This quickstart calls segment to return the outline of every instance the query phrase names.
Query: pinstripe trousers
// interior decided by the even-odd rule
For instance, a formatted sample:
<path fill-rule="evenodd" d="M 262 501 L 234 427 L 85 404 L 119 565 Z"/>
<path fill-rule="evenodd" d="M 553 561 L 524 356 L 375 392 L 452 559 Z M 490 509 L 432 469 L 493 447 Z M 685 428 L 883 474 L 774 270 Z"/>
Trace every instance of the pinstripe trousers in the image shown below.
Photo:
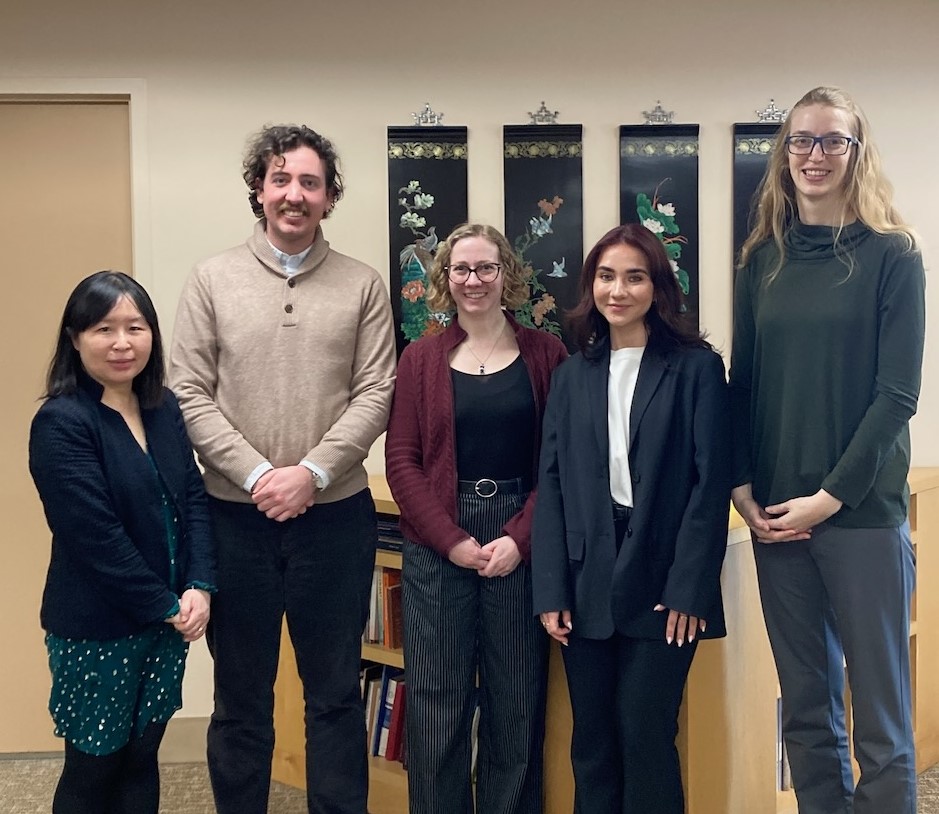
<path fill-rule="evenodd" d="M 471 774 L 471 728 L 477 698 L 480 706 L 475 814 L 539 814 L 542 810 L 544 716 L 548 639 L 532 612 L 530 568 L 522 562 L 508 577 L 484 578 L 471 569 L 459 568 L 426 546 L 404 541 L 402 573 L 407 700 L 406 715 L 410 814 L 474 814 Z M 501 526 L 523 507 L 527 494 L 498 494 L 490 498 L 459 494 L 460 526 L 483 544 L 502 535 Z"/>

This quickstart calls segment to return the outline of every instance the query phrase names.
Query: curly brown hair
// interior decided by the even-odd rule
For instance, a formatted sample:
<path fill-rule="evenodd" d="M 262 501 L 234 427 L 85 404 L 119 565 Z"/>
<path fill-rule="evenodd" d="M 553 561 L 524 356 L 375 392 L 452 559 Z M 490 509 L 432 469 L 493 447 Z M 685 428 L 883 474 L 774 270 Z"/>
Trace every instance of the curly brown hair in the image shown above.
<path fill-rule="evenodd" d="M 257 192 L 263 182 L 272 159 L 301 147 L 308 147 L 319 155 L 325 166 L 325 179 L 328 197 L 333 205 L 341 199 L 344 190 L 342 177 L 338 167 L 338 154 L 330 140 L 304 125 L 290 125 L 266 126 L 249 139 L 244 159 L 242 176 L 248 188 L 248 199 L 256 218 L 264 217 L 263 207 L 257 198 Z M 329 207 L 323 218 L 328 217 L 333 207 Z"/>
<path fill-rule="evenodd" d="M 502 305 L 510 311 L 518 308 L 529 299 L 530 295 L 526 268 L 505 237 L 500 231 L 489 225 L 472 223 L 458 225 L 445 240 L 439 244 L 429 276 L 426 303 L 430 312 L 456 312 L 456 305 L 449 290 L 446 268 L 449 264 L 453 246 L 462 239 L 473 237 L 482 237 L 495 245 L 499 253 L 503 277 Z"/>

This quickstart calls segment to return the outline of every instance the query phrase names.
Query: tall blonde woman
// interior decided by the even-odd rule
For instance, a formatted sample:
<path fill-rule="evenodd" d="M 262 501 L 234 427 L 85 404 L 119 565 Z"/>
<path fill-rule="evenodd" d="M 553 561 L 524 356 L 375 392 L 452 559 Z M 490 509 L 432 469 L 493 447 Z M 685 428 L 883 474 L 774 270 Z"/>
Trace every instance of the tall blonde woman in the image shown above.
<path fill-rule="evenodd" d="M 914 582 L 914 559 L 907 520 L 910 443 L 908 423 L 917 406 L 924 335 L 924 271 L 914 234 L 896 212 L 865 115 L 843 90 L 819 86 L 798 100 L 780 130 L 761 189 L 756 226 L 744 245 L 735 290 L 734 335 L 730 381 L 736 440 L 734 503 L 752 530 L 761 598 L 782 689 L 783 728 L 800 814 L 915 814 L 916 794 L 908 648 L 909 611 Z M 849 756 L 843 699 L 845 662 L 851 688 L 854 750 L 862 774 L 855 788 Z"/>
<path fill-rule="evenodd" d="M 386 471 L 406 539 L 403 552 L 404 645 L 407 686 L 408 785 L 411 814 L 474 814 L 474 798 L 471 777 L 471 727 L 477 696 L 480 707 L 475 812 L 479 814 L 538 814 L 542 809 L 542 753 L 548 640 L 532 613 L 529 561 L 532 511 L 543 415 L 551 373 L 568 354 L 559 339 L 519 325 L 505 309 L 518 308 L 529 296 L 523 268 L 504 236 L 489 225 L 469 224 L 458 227 L 439 247 L 430 277 L 429 308 L 456 314 L 446 331 L 408 346 L 400 360 L 386 444 Z"/>

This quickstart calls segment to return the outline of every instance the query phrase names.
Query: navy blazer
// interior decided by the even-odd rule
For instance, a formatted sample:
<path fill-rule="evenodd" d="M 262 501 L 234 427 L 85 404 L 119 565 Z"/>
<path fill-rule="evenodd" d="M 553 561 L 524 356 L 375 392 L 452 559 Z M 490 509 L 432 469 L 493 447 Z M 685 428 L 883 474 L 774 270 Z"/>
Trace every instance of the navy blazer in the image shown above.
<path fill-rule="evenodd" d="M 546 409 L 532 547 L 533 604 L 535 613 L 571 609 L 574 634 L 597 639 L 607 638 L 615 632 L 639 638 L 663 638 L 668 613 L 652 611 L 656 604 L 707 620 L 706 638 L 726 635 L 719 579 L 727 539 L 731 474 L 729 409 L 724 367 L 719 354 L 707 349 L 647 347 L 642 359 L 630 412 L 629 461 L 634 503 L 629 527 L 617 553 L 610 493 L 608 414 L 609 342 L 604 339 L 591 359 L 577 353 L 555 371 Z"/>
<path fill-rule="evenodd" d="M 179 522 L 176 577 L 171 583 L 168 541 L 160 490 L 152 466 L 120 414 L 100 402 L 101 386 L 83 374 L 75 394 L 47 399 L 33 419 L 29 443 L 29 465 L 53 536 L 51 556 L 41 608 L 41 624 L 45 630 L 65 638 L 117 639 L 164 619 L 185 587 L 193 583 L 215 584 L 215 555 L 204 488 L 176 399 L 167 388 L 160 406 L 141 411 L 148 447 L 170 496 Z"/>

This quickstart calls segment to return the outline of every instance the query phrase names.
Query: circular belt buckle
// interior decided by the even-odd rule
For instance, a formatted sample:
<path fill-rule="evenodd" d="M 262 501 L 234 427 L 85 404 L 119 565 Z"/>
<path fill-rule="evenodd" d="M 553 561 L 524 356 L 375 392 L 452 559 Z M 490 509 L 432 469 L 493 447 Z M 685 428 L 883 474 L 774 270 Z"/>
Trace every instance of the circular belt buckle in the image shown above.
<path fill-rule="evenodd" d="M 490 498 L 496 495 L 499 491 L 497 483 L 493 480 L 488 478 L 477 480 L 474 486 L 475 493 L 482 498 Z"/>

